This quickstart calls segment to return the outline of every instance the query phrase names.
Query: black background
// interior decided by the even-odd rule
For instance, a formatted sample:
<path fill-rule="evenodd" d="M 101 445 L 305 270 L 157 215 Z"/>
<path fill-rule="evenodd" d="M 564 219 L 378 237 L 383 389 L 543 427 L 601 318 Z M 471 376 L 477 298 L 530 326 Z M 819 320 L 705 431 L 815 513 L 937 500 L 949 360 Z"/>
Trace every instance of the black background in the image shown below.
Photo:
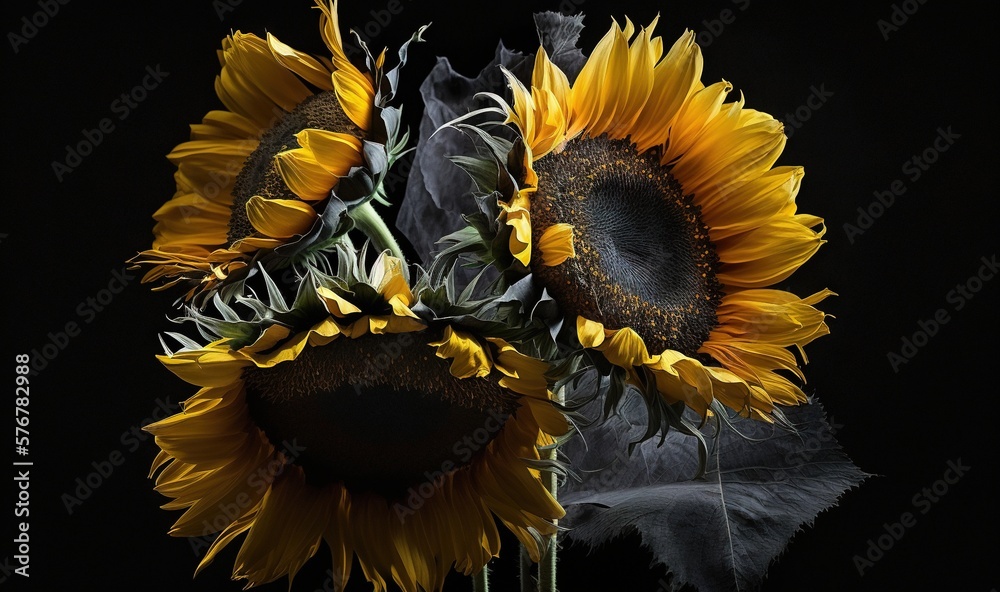
<path fill-rule="evenodd" d="M 405 115 L 415 130 L 421 107 L 417 86 L 439 55 L 448 55 L 460 72 L 473 74 L 488 62 L 500 37 L 511 47 L 533 52 L 537 47 L 531 11 L 577 7 L 588 15 L 582 45 L 588 51 L 608 28 L 612 16 L 645 24 L 659 12 L 659 32 L 669 44 L 687 27 L 702 32 L 706 84 L 725 78 L 746 95 L 748 106 L 782 117 L 806 104 L 814 86 L 833 94 L 794 131 L 779 163 L 806 167 L 799 210 L 826 218 L 829 243 L 782 287 L 804 295 L 828 286 L 841 295 L 824 303 L 833 333 L 809 346 L 808 392 L 820 398 L 837 427 L 837 438 L 861 469 L 876 475 L 801 532 L 771 569 L 763 590 L 991 590 L 995 586 L 996 514 L 991 477 L 995 461 L 996 281 L 989 281 L 959 310 L 949 291 L 970 279 L 997 250 L 995 215 L 995 9 L 961 9 L 943 1 L 896 3 L 912 13 L 886 40 L 877 23 L 895 12 L 890 2 L 872 2 L 862 9 L 837 2 L 653 2 L 580 0 L 488 3 L 400 0 L 402 12 L 381 25 L 373 14 L 389 2 L 342 2 L 340 23 L 373 33 L 373 45 L 396 47 L 421 23 L 434 22 L 404 74 Z M 152 212 L 173 193 L 172 167 L 164 157 L 207 111 L 221 107 L 213 92 L 218 43 L 229 31 L 273 32 L 286 43 L 313 54 L 325 53 L 310 3 L 245 0 L 220 16 L 212 3 L 120 2 L 95 6 L 72 0 L 14 51 L 9 38 L 40 10 L 37 1 L 5 1 L 0 19 L 4 130 L 0 246 L 3 275 L 4 353 L 12 386 L 3 413 L 14 415 L 13 355 L 42 348 L 71 321 L 81 329 L 31 382 L 30 580 L 38 590 L 91 584 L 109 589 L 239 590 L 228 578 L 236 544 L 194 580 L 196 558 L 188 542 L 165 535 L 178 513 L 157 509 L 164 502 L 145 475 L 157 449 L 150 439 L 133 446 L 128 431 L 144 423 L 161 403 L 172 406 L 194 392 L 155 361 L 172 297 L 152 293 L 135 278 L 100 311 L 90 315 L 86 299 L 98 296 L 130 257 L 151 242 Z M 631 536 L 593 554 L 572 546 L 561 553 L 561 590 L 659 590 L 666 574 Z M 115 127 L 78 167 L 58 181 L 51 165 L 106 116 Z M 896 373 L 886 357 L 942 308 L 950 319 Z M 906 511 L 917 520 L 861 577 L 854 561 Z M 124 461 L 69 515 L 62 497 L 117 450 Z M 898 179 L 907 190 L 852 242 L 844 228 Z M 169 75 L 123 120 L 111 105 L 157 65 Z M 902 168 L 948 127 L 959 136 L 917 180 Z M 972 468 L 933 505 L 915 505 L 914 497 L 944 477 L 949 460 Z M 330 558 L 323 549 L 296 578 L 294 590 L 321 589 Z M 515 546 L 507 540 L 494 589 L 511 590 Z M 27 581 L 3 571 L 0 589 L 21 588 Z M 14 555 L 13 528 L 7 527 L 0 559 Z M 12 512 L 16 491 L 10 476 L 2 503 Z M 446 589 L 469 590 L 468 580 L 455 575 Z M 356 564 L 351 589 L 369 590 Z M 727 8 L 735 18 L 713 23 Z M 263 589 L 284 591 L 284 580 Z"/>

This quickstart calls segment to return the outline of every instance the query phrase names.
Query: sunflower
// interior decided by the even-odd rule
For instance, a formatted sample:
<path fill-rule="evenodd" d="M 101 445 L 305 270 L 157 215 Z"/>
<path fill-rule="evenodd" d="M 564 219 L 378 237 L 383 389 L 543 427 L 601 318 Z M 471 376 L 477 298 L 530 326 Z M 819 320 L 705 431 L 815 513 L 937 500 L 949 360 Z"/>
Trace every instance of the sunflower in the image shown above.
<path fill-rule="evenodd" d="M 356 554 L 365 578 L 380 592 L 392 581 L 405 591 L 441 590 L 449 569 L 476 574 L 500 549 L 497 517 L 538 561 L 543 537 L 554 534 L 562 509 L 541 481 L 539 450 L 568 429 L 562 414 L 551 403 L 546 378 L 547 364 L 518 352 L 507 342 L 454 324 L 422 321 L 412 310 L 416 300 L 402 273 L 404 262 L 383 253 L 367 274 L 358 271 L 358 261 L 343 248 L 337 255 L 345 273 L 333 278 L 311 269 L 302 279 L 294 304 L 241 299 L 256 311 L 255 319 L 239 321 L 226 309 L 228 322 L 204 320 L 201 327 L 219 338 L 202 347 L 179 336 L 185 347 L 160 358 L 181 379 L 201 387 L 178 414 L 148 426 L 161 450 L 153 465 L 157 491 L 173 499 L 164 508 L 185 510 L 169 534 L 190 537 L 219 533 L 196 569 L 202 570 L 234 539 L 244 534 L 232 576 L 252 586 L 295 574 L 325 541 L 331 552 L 336 589 L 346 585 Z M 308 317 L 311 321 L 302 331 L 290 328 Z"/>
<path fill-rule="evenodd" d="M 454 261 L 463 254 L 502 270 L 501 285 L 529 275 L 558 303 L 580 347 L 605 359 L 619 380 L 673 404 L 683 403 L 706 417 L 718 402 L 747 416 L 770 421 L 781 414 L 777 406 L 804 403 L 803 374 L 790 347 L 801 347 L 828 332 L 824 314 L 813 306 L 833 293 L 826 289 L 805 298 L 769 287 L 786 279 L 819 249 L 825 231 L 822 218 L 797 212 L 795 201 L 803 175 L 802 167 L 774 166 L 785 144 L 782 124 L 767 114 L 746 108 L 744 99 L 725 102 L 733 86 L 725 81 L 706 86 L 701 81 L 702 57 L 693 32 L 687 30 L 669 49 L 653 33 L 657 20 L 643 28 L 615 23 L 582 65 L 568 74 L 550 59 L 543 45 L 536 54 L 529 86 L 504 69 L 512 99 L 493 93 L 481 93 L 496 104 L 453 120 L 449 125 L 485 140 L 490 158 L 460 157 L 453 159 L 473 175 L 483 195 L 501 195 L 470 219 L 474 224 L 446 238 L 441 256 Z M 481 120 L 496 113 L 519 134 L 513 143 L 491 132 L 499 122 Z"/>
<path fill-rule="evenodd" d="M 211 111 L 191 131 L 191 140 L 178 145 L 167 157 L 176 167 L 176 194 L 155 213 L 154 244 L 131 261 L 149 268 L 142 282 L 164 281 L 161 289 L 180 283 L 189 287 L 186 298 L 210 292 L 227 280 L 244 277 L 257 261 L 268 262 L 267 256 L 275 251 L 285 260 L 327 248 L 347 231 L 341 216 L 345 209 L 352 222 L 385 247 L 398 250 L 369 201 L 383 201 L 381 178 L 403 149 L 405 134 L 399 138 L 398 111 L 387 106 L 395 91 L 396 74 L 384 72 L 385 51 L 375 59 L 369 53 L 365 70 L 359 69 L 346 56 L 337 18 L 337 3 L 318 0 L 320 30 L 331 57 L 316 58 L 287 46 L 270 33 L 265 38 L 237 32 L 225 38 L 218 54 L 222 69 L 215 82 L 215 91 L 226 109 Z M 406 43 L 400 51 L 400 66 L 405 61 Z M 330 204 L 343 201 L 347 208 Z M 420 39 L 421 28 L 411 41 Z"/>

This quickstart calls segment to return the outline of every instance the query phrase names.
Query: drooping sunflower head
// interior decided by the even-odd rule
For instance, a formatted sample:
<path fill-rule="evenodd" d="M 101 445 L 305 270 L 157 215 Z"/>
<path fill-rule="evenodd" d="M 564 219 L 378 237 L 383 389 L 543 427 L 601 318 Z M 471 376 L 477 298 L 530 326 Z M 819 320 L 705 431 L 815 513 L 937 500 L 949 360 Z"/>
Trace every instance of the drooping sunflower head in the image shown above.
<path fill-rule="evenodd" d="M 726 103 L 732 85 L 724 81 L 706 86 L 701 81 L 702 55 L 689 30 L 668 48 L 654 32 L 656 20 L 644 28 L 614 23 L 574 77 L 551 60 L 543 46 L 537 53 L 529 82 L 505 71 L 512 101 L 493 93 L 485 95 L 497 105 L 478 110 L 449 124 L 484 139 L 491 157 L 454 159 L 471 173 L 483 196 L 500 193 L 494 204 L 484 197 L 479 218 L 471 217 L 475 231 L 461 230 L 445 240 L 440 265 L 453 265 L 462 255 L 500 268 L 503 289 L 515 278 L 531 276 L 557 303 L 572 330 L 571 341 L 610 363 L 613 378 L 673 404 L 691 407 L 704 416 L 722 405 L 765 421 L 781 415 L 777 406 L 805 402 L 805 394 L 792 380 L 805 380 L 790 346 L 799 348 L 828 332 L 824 314 L 812 306 L 832 293 L 825 289 L 805 299 L 768 287 L 786 279 L 819 249 L 825 231 L 820 217 L 797 213 L 795 201 L 803 174 L 802 167 L 774 166 L 785 144 L 782 124 L 767 114 L 745 108 L 744 98 Z M 513 144 L 489 133 L 495 123 L 474 123 L 491 114 L 499 114 L 519 135 Z"/>
<path fill-rule="evenodd" d="M 254 313 L 241 320 L 226 306 L 225 322 L 191 311 L 203 332 L 219 338 L 204 346 L 182 339 L 186 347 L 161 357 L 164 364 L 184 380 L 201 387 L 178 414 L 147 427 L 162 450 L 153 466 L 158 491 L 173 499 L 165 508 L 185 510 L 170 532 L 176 536 L 217 535 L 198 568 L 206 567 L 226 545 L 244 534 L 232 576 L 252 586 L 295 574 L 325 541 L 331 552 L 335 585 L 346 585 L 355 554 L 366 578 L 381 592 L 391 580 L 404 590 L 440 590 L 451 568 L 468 574 L 479 571 L 500 549 L 497 518 L 522 541 L 537 561 L 541 537 L 555 532 L 554 521 L 564 512 L 540 480 L 539 450 L 568 429 L 562 415 L 551 403 L 544 362 L 521 354 L 506 341 L 454 323 L 422 320 L 413 311 L 417 301 L 403 275 L 403 261 L 384 254 L 367 273 L 348 250 L 340 248 L 340 272 L 334 277 L 309 269 L 294 302 L 284 303 L 274 290 L 270 302 L 241 298 Z"/>
<path fill-rule="evenodd" d="M 154 244 L 133 259 L 136 264 L 149 267 L 143 282 L 163 281 L 164 287 L 180 284 L 188 288 L 186 299 L 199 295 L 201 304 L 225 282 L 242 278 L 259 262 L 270 268 L 327 249 L 355 224 L 363 230 L 372 222 L 371 200 L 384 201 L 382 178 L 404 148 L 407 134 L 400 134 L 398 110 L 388 105 L 394 94 L 397 75 L 384 69 L 385 51 L 376 58 L 367 53 L 365 68 L 356 67 L 347 57 L 337 18 L 337 3 L 318 0 L 320 30 L 331 57 L 313 57 L 288 46 L 269 33 L 266 38 L 237 32 L 224 39 L 218 55 L 222 67 L 214 88 L 225 109 L 210 111 L 191 131 L 191 140 L 178 145 L 167 157 L 176 165 L 176 194 L 155 213 Z M 400 67 L 405 61 L 407 42 L 400 51 Z M 410 41 L 420 39 L 421 28 Z"/>

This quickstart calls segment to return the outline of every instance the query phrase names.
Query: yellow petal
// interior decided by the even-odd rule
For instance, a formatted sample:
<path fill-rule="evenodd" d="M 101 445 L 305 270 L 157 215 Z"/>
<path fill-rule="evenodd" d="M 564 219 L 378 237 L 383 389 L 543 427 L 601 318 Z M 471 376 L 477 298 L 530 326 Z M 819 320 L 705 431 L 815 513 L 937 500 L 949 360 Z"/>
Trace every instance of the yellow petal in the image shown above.
<path fill-rule="evenodd" d="M 723 81 L 704 88 L 692 94 L 683 105 L 672 122 L 668 142 L 661 158 L 662 164 L 672 164 L 693 147 L 697 145 L 700 136 L 707 125 L 721 111 L 723 102 L 726 96 L 732 89 L 732 85 L 727 82 Z"/>
<path fill-rule="evenodd" d="M 378 293 L 384 297 L 387 302 L 396 299 L 408 307 L 414 300 L 408 283 L 405 276 L 406 263 L 402 260 L 387 253 L 381 254 L 373 265 L 369 281 L 376 289 Z"/>
<path fill-rule="evenodd" d="M 281 42 L 269 32 L 267 38 L 268 47 L 276 60 L 286 68 L 294 72 L 312 84 L 325 91 L 334 90 L 331 78 L 331 73 L 320 61 Z"/>
<path fill-rule="evenodd" d="M 343 318 L 349 315 L 363 312 L 356 305 L 350 302 L 329 289 L 321 286 L 317 290 L 317 295 L 324 300 L 328 311 L 332 314 L 338 317 Z"/>
<path fill-rule="evenodd" d="M 752 229 L 762 225 L 769 220 L 783 214 L 790 207 L 794 209 L 795 198 L 799 191 L 804 174 L 802 167 L 775 167 L 760 176 L 746 182 L 730 191 L 720 194 L 718 200 L 701 202 L 702 219 L 709 228 L 714 242 Z"/>
<path fill-rule="evenodd" d="M 278 199 L 266 199 L 259 196 L 252 196 L 246 205 L 246 209 L 249 221 L 257 231 L 269 237 L 286 239 L 307 232 L 318 216 L 311 206 L 301 201 Z"/>
<path fill-rule="evenodd" d="M 287 112 L 292 110 L 312 94 L 298 78 L 276 60 L 266 41 L 252 34 L 248 35 L 237 33 L 233 36 L 233 51 L 229 57 L 229 63 L 235 66 L 257 92 L 267 97 L 276 105 Z"/>
<path fill-rule="evenodd" d="M 363 130 L 367 131 L 370 125 L 373 108 L 374 95 L 364 83 L 368 82 L 367 78 L 358 71 L 351 72 L 343 70 L 334 71 L 332 78 L 340 104 L 345 114 L 350 118 L 353 123 Z"/>
<path fill-rule="evenodd" d="M 708 342 L 736 340 L 753 341 L 786 347 L 794 345 L 802 347 L 821 336 L 830 333 L 824 321 L 827 315 L 812 306 L 834 293 L 826 289 L 803 300 L 785 291 L 766 289 L 739 290 L 724 297 L 717 311 L 719 324 L 709 337 Z"/>
<path fill-rule="evenodd" d="M 512 231 L 509 239 L 509 247 L 513 256 L 525 266 L 529 265 L 531 257 L 531 232 L 530 215 L 528 210 L 520 207 L 514 207 L 502 206 L 506 220 L 506 224 L 511 227 Z"/>
<path fill-rule="evenodd" d="M 508 122 L 513 122 L 519 128 L 524 142 L 531 156 L 529 161 L 540 158 L 562 145 L 566 140 L 566 125 L 568 114 L 569 83 L 566 75 L 548 59 L 544 49 L 540 48 L 535 61 L 531 92 L 510 71 L 503 70 L 512 93 L 513 107 L 507 107 L 506 103 L 498 97 L 493 96 L 508 112 Z"/>
<path fill-rule="evenodd" d="M 395 314 L 383 317 L 386 321 L 382 327 L 381 332 L 390 334 L 403 333 L 418 332 L 427 328 L 424 322 L 417 318 L 415 314 L 406 309 L 410 316 L 402 316 L 397 311 L 397 307 L 393 306 Z"/>
<path fill-rule="evenodd" d="M 602 324 L 585 318 L 582 316 L 577 316 L 577 331 L 578 339 L 583 347 L 588 348 L 597 348 L 601 346 L 605 339 L 606 333 Z"/>
<path fill-rule="evenodd" d="M 635 124 L 652 92 L 654 81 L 654 69 L 655 61 L 658 57 L 655 53 L 655 45 L 652 41 L 651 34 L 658 20 L 656 16 L 651 24 L 643 28 L 629 47 L 629 83 L 625 88 L 627 92 L 619 106 L 614 119 L 611 123 L 610 136 L 618 138 L 625 137 L 631 134 Z"/>
<path fill-rule="evenodd" d="M 600 135 L 603 130 L 599 123 L 601 117 L 609 112 L 613 115 L 622 84 L 627 83 L 628 65 L 628 53 L 627 40 L 623 38 L 623 32 L 615 22 L 612 27 L 598 43 L 582 68 L 573 85 L 570 108 L 571 114 L 567 127 L 567 136 L 574 137 L 585 131 Z"/>
<path fill-rule="evenodd" d="M 156 356 L 164 366 L 186 382 L 200 386 L 226 386 L 239 379 L 248 362 L 233 353 L 223 349 L 224 350 L 200 350 L 192 352 L 179 352 L 171 356 Z"/>
<path fill-rule="evenodd" d="M 492 367 L 489 355 L 478 340 L 463 332 L 453 330 L 452 326 L 447 326 L 440 341 L 428 344 L 437 348 L 436 355 L 444 359 L 453 359 L 450 370 L 453 375 L 459 378 L 484 377 L 488 375 Z"/>
<path fill-rule="evenodd" d="M 575 257 L 575 253 L 573 237 L 573 226 L 565 223 L 552 224 L 542 233 L 536 246 L 541 264 L 547 266 L 554 266 L 562 264 L 567 258 Z"/>
<path fill-rule="evenodd" d="M 823 231 L 817 232 L 793 220 L 779 218 L 749 232 L 719 241 L 716 245 L 718 254 L 722 263 L 717 277 L 726 285 L 747 288 L 760 288 L 772 285 L 787 278 L 813 255 L 825 241 L 821 239 Z"/>
<path fill-rule="evenodd" d="M 258 138 L 262 131 L 254 122 L 234 112 L 223 110 L 211 110 L 203 118 L 201 124 L 192 125 L 192 140 L 202 139 L 207 140 L 217 140 L 228 139 L 251 143 L 256 146 Z"/>
<path fill-rule="evenodd" d="M 246 537 L 235 561 L 234 579 L 246 579 L 249 587 L 269 582 L 287 574 L 291 581 L 302 565 L 318 551 L 332 509 L 325 489 L 307 484 L 301 467 L 290 465 L 275 479 L 261 503 L 261 507 L 252 527 Z"/>
<path fill-rule="evenodd" d="M 284 241 L 274 238 L 253 237 L 252 236 L 237 240 L 233 243 L 232 248 L 241 252 L 252 252 L 259 249 L 272 249 L 282 245 Z"/>
<path fill-rule="evenodd" d="M 337 2 L 328 3 L 323 0 L 317 0 L 317 5 L 322 12 L 320 19 L 320 29 L 324 40 L 331 53 L 335 70 L 332 79 L 341 106 L 352 122 L 363 130 L 369 128 L 375 93 L 371 76 L 358 70 L 346 56 L 339 27 Z"/>
<path fill-rule="evenodd" d="M 539 48 L 535 61 L 532 77 L 532 86 L 550 93 L 562 113 L 568 114 L 568 103 L 570 91 L 570 86 L 566 74 L 548 58 L 544 48 Z"/>
<path fill-rule="evenodd" d="M 632 329 L 627 327 L 615 332 L 604 344 L 600 349 L 609 362 L 626 369 L 647 364 L 653 361 L 649 354 L 642 338 Z"/>
<path fill-rule="evenodd" d="M 318 162 L 310 150 L 303 148 L 298 148 L 279 153 L 275 157 L 275 164 L 285 183 L 300 199 L 307 201 L 315 201 L 326 199 L 337 182 L 337 176 L 330 172 Z"/>
<path fill-rule="evenodd" d="M 246 117 L 263 129 L 271 126 L 277 118 L 290 111 L 312 94 L 296 76 L 278 62 L 272 54 L 265 40 L 255 36 L 237 32 L 224 40 L 220 56 L 222 69 L 216 81 L 216 92 L 228 109 Z"/>
<path fill-rule="evenodd" d="M 300 145 L 312 152 L 312 158 L 329 173 L 339 177 L 345 176 L 352 168 L 363 164 L 362 145 L 361 140 L 349 134 L 333 132 L 316 129 L 306 129 L 295 135 Z"/>
<path fill-rule="evenodd" d="M 233 522 L 220 533 L 213 542 L 202 559 L 199 563 L 195 570 L 195 577 L 214 560 L 218 553 L 237 537 L 247 531 L 253 524 L 260 506 L 258 505 L 250 511 Z"/>
<path fill-rule="evenodd" d="M 333 581 L 345 583 L 349 580 L 353 562 L 353 546 L 350 541 L 351 530 L 348 520 L 350 509 L 350 497 L 346 490 L 340 484 L 328 486 L 330 499 L 331 515 L 323 535 L 332 556 L 332 565 Z"/>
<path fill-rule="evenodd" d="M 697 204 L 709 204 L 748 180 L 756 178 L 770 169 L 782 151 L 787 139 L 783 132 L 781 123 L 768 116 L 748 124 L 742 120 L 747 111 L 741 109 L 742 99 L 722 112 L 706 126 L 696 145 L 691 147 L 675 165 L 672 173 L 680 180 L 685 191 L 694 194 Z"/>
<path fill-rule="evenodd" d="M 696 43 L 694 32 L 688 30 L 676 41 L 667 54 L 654 68 L 653 73 L 654 82 L 650 95 L 634 125 L 631 138 L 641 152 L 655 146 L 663 144 L 667 139 L 670 125 L 681 107 L 695 90 L 700 81 L 703 65 L 703 59 L 700 49 Z"/>
<path fill-rule="evenodd" d="M 489 338 L 490 342 L 497 346 L 498 352 L 494 365 L 506 377 L 500 380 L 500 385 L 520 394 L 541 399 L 548 400 L 548 382 L 546 375 L 550 367 L 547 362 L 521 353 L 507 342 L 498 338 Z"/>

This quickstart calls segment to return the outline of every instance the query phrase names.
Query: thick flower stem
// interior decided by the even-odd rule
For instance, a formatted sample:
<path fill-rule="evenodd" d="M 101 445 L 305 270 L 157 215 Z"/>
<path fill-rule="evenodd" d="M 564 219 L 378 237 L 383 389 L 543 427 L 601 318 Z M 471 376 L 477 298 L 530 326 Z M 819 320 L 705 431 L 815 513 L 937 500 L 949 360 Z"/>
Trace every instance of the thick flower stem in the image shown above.
<path fill-rule="evenodd" d="M 349 214 L 359 230 L 372 240 L 376 247 L 382 251 L 388 250 L 394 256 L 405 261 L 405 258 L 399 245 L 392 233 L 369 201 L 350 210 Z"/>
<path fill-rule="evenodd" d="M 487 566 L 484 566 L 481 571 L 473 575 L 473 588 L 474 592 L 488 592 L 489 588 L 489 571 Z"/>
<path fill-rule="evenodd" d="M 557 535 L 553 534 L 546 538 L 546 547 L 543 551 L 538 570 L 539 574 L 538 581 L 538 592 L 556 592 L 557 548 Z M 548 489 L 555 499 L 557 496 L 558 482 L 557 475 L 550 471 L 545 474 Z M 554 460 L 556 457 L 556 450 L 554 447 L 549 453 L 549 459 Z"/>
<path fill-rule="evenodd" d="M 539 564 L 538 592 L 557 592 L 556 582 L 557 562 L 557 533 L 554 533 L 546 539 L 546 546 Z M 543 474 L 548 489 L 554 499 L 558 499 L 558 474 L 554 471 L 549 471 Z M 547 451 L 547 459 L 554 461 L 558 459 L 557 447 L 554 446 Z M 561 390 L 554 394 L 554 402 L 561 404 L 565 401 Z"/>
<path fill-rule="evenodd" d="M 537 592 L 537 587 L 533 573 L 532 574 L 533 563 L 525 546 L 522 544 L 519 545 L 520 555 L 520 582 L 521 592 Z"/>

